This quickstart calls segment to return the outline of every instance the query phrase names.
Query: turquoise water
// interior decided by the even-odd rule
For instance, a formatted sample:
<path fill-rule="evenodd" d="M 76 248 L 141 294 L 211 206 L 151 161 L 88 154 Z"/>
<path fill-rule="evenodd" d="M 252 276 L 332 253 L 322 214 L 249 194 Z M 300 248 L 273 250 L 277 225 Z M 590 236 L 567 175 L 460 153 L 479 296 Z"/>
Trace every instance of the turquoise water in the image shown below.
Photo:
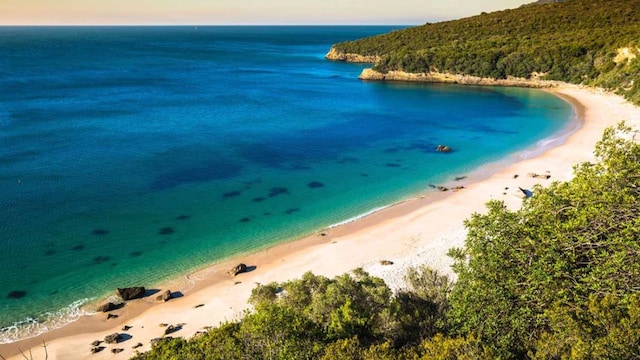
<path fill-rule="evenodd" d="M 323 57 L 333 43 L 389 31 L 394 27 L 247 27 L 15 28 L 0 28 L 0 165 L 0 290 L 0 341 L 16 338 L 19 329 L 41 330 L 53 320 L 68 321 L 86 299 L 104 296 L 116 287 L 154 284 L 226 257 L 306 234 L 429 189 L 429 184 L 440 183 L 533 145 L 564 128 L 573 114 L 570 105 L 540 90 L 364 82 L 356 79 L 363 66 L 325 61 Z M 445 155 L 434 151 L 438 144 L 450 145 L 455 151 Z"/>

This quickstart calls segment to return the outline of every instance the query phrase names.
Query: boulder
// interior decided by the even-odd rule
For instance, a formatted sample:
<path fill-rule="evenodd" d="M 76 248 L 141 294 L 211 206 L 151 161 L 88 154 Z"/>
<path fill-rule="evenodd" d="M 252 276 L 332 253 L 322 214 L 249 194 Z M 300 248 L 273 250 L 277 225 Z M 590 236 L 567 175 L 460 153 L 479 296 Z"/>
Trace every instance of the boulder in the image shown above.
<path fill-rule="evenodd" d="M 443 145 L 439 145 L 436 147 L 436 151 L 439 152 L 444 152 L 446 153 L 451 152 L 451 148 L 449 146 Z"/>
<path fill-rule="evenodd" d="M 117 308 L 117 305 L 111 302 L 108 302 L 98 307 L 96 311 L 99 312 L 107 312 L 118 309 Z"/>
<path fill-rule="evenodd" d="M 120 297 L 125 301 L 131 300 L 134 299 L 142 298 L 144 297 L 146 293 L 146 289 L 143 287 L 130 287 L 126 288 L 117 288 L 117 292 Z"/>
<path fill-rule="evenodd" d="M 240 263 L 227 272 L 229 273 L 228 274 L 232 276 L 236 276 L 238 274 L 243 273 L 247 271 L 247 267 L 246 264 L 242 263 Z"/>
<path fill-rule="evenodd" d="M 113 334 L 107 335 L 104 339 L 105 343 L 110 344 L 118 343 L 122 338 L 120 333 L 114 333 Z"/>
<path fill-rule="evenodd" d="M 176 331 L 177 331 L 176 327 L 172 325 L 170 325 L 165 329 L 164 334 L 166 335 L 170 334 Z"/>
<path fill-rule="evenodd" d="M 172 298 L 172 294 L 170 290 L 166 290 L 166 291 L 156 297 L 156 300 L 159 301 L 163 301 L 165 302 L 171 299 Z"/>
<path fill-rule="evenodd" d="M 111 319 L 114 318 L 112 319 L 118 318 L 118 315 L 114 314 L 108 314 L 107 316 L 107 320 Z"/>

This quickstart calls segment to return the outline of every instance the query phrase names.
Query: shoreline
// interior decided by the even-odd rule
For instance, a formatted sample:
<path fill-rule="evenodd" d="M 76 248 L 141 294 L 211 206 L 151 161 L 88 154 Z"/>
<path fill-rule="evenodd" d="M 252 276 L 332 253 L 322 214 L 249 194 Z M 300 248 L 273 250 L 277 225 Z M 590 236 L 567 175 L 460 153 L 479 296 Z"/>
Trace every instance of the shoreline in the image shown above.
<path fill-rule="evenodd" d="M 442 272 L 449 272 L 450 260 L 446 255 L 448 248 L 463 245 L 465 232 L 461 222 L 472 213 L 483 211 L 486 200 L 501 199 L 514 210 L 522 203 L 518 186 L 529 189 L 536 183 L 544 185 L 556 180 L 570 179 L 574 163 L 592 160 L 595 142 L 601 138 L 603 129 L 626 119 L 628 124 L 637 126 L 640 122 L 640 110 L 617 96 L 603 93 L 596 90 L 567 86 L 546 90 L 569 102 L 582 122 L 580 127 L 569 132 L 566 138 L 559 137 L 560 144 L 548 144 L 524 159 L 518 157 L 522 152 L 516 153 L 502 161 L 484 165 L 463 181 L 454 182 L 466 188 L 458 192 L 437 192 L 402 201 L 323 230 L 327 236 L 313 234 L 292 242 L 281 243 L 252 254 L 238 256 L 190 274 L 179 280 L 162 284 L 161 289 L 182 290 L 170 287 L 186 280 L 194 282 L 193 288 L 184 291 L 184 296 L 173 299 L 166 303 L 155 303 L 154 296 L 132 302 L 123 308 L 112 312 L 119 315 L 118 319 L 107 320 L 103 313 L 83 317 L 71 324 L 35 337 L 0 346 L 0 353 L 8 359 L 22 358 L 18 349 L 26 350 L 31 348 L 36 359 L 42 352 L 43 339 L 48 345 L 48 353 L 54 359 L 90 359 L 127 358 L 134 354 L 132 346 L 139 342 L 143 344 L 141 351 L 149 350 L 149 340 L 162 335 L 163 330 L 158 323 L 185 324 L 175 335 L 189 337 L 208 325 L 217 325 L 220 321 L 233 320 L 247 308 L 246 301 L 256 283 L 265 283 L 296 278 L 309 270 L 321 275 L 332 277 L 362 266 L 373 275 L 382 277 L 393 290 L 402 286 L 401 282 L 388 283 L 391 279 L 400 280 L 404 269 L 423 262 Z M 90 343 L 119 330 L 125 325 L 134 326 L 127 333 L 133 337 L 98 354 L 90 354 Z M 258 268 L 254 271 L 231 278 L 225 272 L 239 261 Z M 529 178 L 527 172 L 544 174 L 548 171 L 551 176 L 550 180 Z M 114 356 L 109 350 L 114 347 L 125 348 L 124 352 Z M 379 260 L 392 260 L 394 265 L 384 267 L 379 264 Z"/>

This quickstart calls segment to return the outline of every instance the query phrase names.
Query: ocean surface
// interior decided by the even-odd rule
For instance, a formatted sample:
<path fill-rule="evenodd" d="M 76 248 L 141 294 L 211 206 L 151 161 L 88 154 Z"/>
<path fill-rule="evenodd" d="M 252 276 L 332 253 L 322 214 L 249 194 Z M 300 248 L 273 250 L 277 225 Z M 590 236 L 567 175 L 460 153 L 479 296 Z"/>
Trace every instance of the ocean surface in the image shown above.
<path fill-rule="evenodd" d="M 60 325 L 78 316 L 81 303 L 111 294 L 116 287 L 157 284 L 227 257 L 300 237 L 375 209 L 432 190 L 429 184 L 440 184 L 516 152 L 534 151 L 571 122 L 574 113 L 568 104 L 548 93 L 527 89 L 365 82 L 356 79 L 364 65 L 330 62 L 322 58 L 333 43 L 390 31 L 399 27 L 6 27 L 0 28 L 0 334 L 0 343 Z M 454 149 L 448 154 L 434 152 L 439 143 Z"/>

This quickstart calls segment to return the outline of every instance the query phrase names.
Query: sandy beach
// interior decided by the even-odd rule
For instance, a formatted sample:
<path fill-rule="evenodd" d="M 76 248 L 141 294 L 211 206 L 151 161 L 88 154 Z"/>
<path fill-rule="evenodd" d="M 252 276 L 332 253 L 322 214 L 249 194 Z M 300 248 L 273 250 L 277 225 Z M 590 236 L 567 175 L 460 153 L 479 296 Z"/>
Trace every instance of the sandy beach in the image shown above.
<path fill-rule="evenodd" d="M 573 164 L 593 160 L 593 149 L 605 129 L 624 120 L 635 129 L 640 129 L 640 109 L 624 101 L 621 97 L 593 89 L 565 86 L 549 91 L 571 103 L 581 120 L 581 126 L 570 134 L 564 142 L 528 159 L 526 153 L 516 154 L 501 162 L 487 165 L 464 179 L 445 185 L 449 187 L 464 186 L 462 190 L 431 194 L 401 203 L 357 220 L 296 241 L 276 246 L 258 253 L 230 260 L 188 276 L 191 287 L 184 289 L 185 280 L 150 288 L 183 292 L 181 296 L 164 303 L 155 301 L 153 296 L 132 302 L 114 312 L 119 318 L 107 320 L 107 314 L 101 313 L 83 317 L 76 322 L 33 338 L 10 344 L 0 344 L 0 354 L 7 359 L 23 359 L 20 350 L 36 359 L 45 359 L 44 342 L 49 359 L 127 359 L 136 352 L 150 349 L 150 340 L 162 336 L 165 329 L 158 324 L 181 325 L 171 336 L 189 337 L 209 326 L 214 326 L 223 321 L 236 319 L 248 306 L 246 302 L 255 284 L 294 279 L 309 271 L 330 277 L 361 267 L 372 274 L 383 278 L 393 290 L 402 287 L 402 277 L 408 267 L 424 264 L 451 275 L 451 260 L 446 256 L 448 249 L 464 245 L 465 232 L 463 221 L 473 213 L 484 211 L 484 204 L 491 199 L 503 200 L 510 209 L 517 209 L 522 201 L 522 189 L 532 189 L 535 184 L 547 185 L 554 181 L 571 179 Z M 127 334 L 127 339 L 117 344 L 106 345 L 104 350 L 96 354 L 90 352 L 92 342 L 115 332 Z M 232 278 L 225 272 L 240 261 L 256 269 Z M 382 266 L 380 260 L 391 260 L 394 265 Z M 116 348 L 125 350 L 114 355 L 111 350 Z M 544 176 L 530 177 L 531 172 Z M 133 349 L 139 342 L 143 346 Z M 122 332 L 125 325 L 131 328 Z"/>

